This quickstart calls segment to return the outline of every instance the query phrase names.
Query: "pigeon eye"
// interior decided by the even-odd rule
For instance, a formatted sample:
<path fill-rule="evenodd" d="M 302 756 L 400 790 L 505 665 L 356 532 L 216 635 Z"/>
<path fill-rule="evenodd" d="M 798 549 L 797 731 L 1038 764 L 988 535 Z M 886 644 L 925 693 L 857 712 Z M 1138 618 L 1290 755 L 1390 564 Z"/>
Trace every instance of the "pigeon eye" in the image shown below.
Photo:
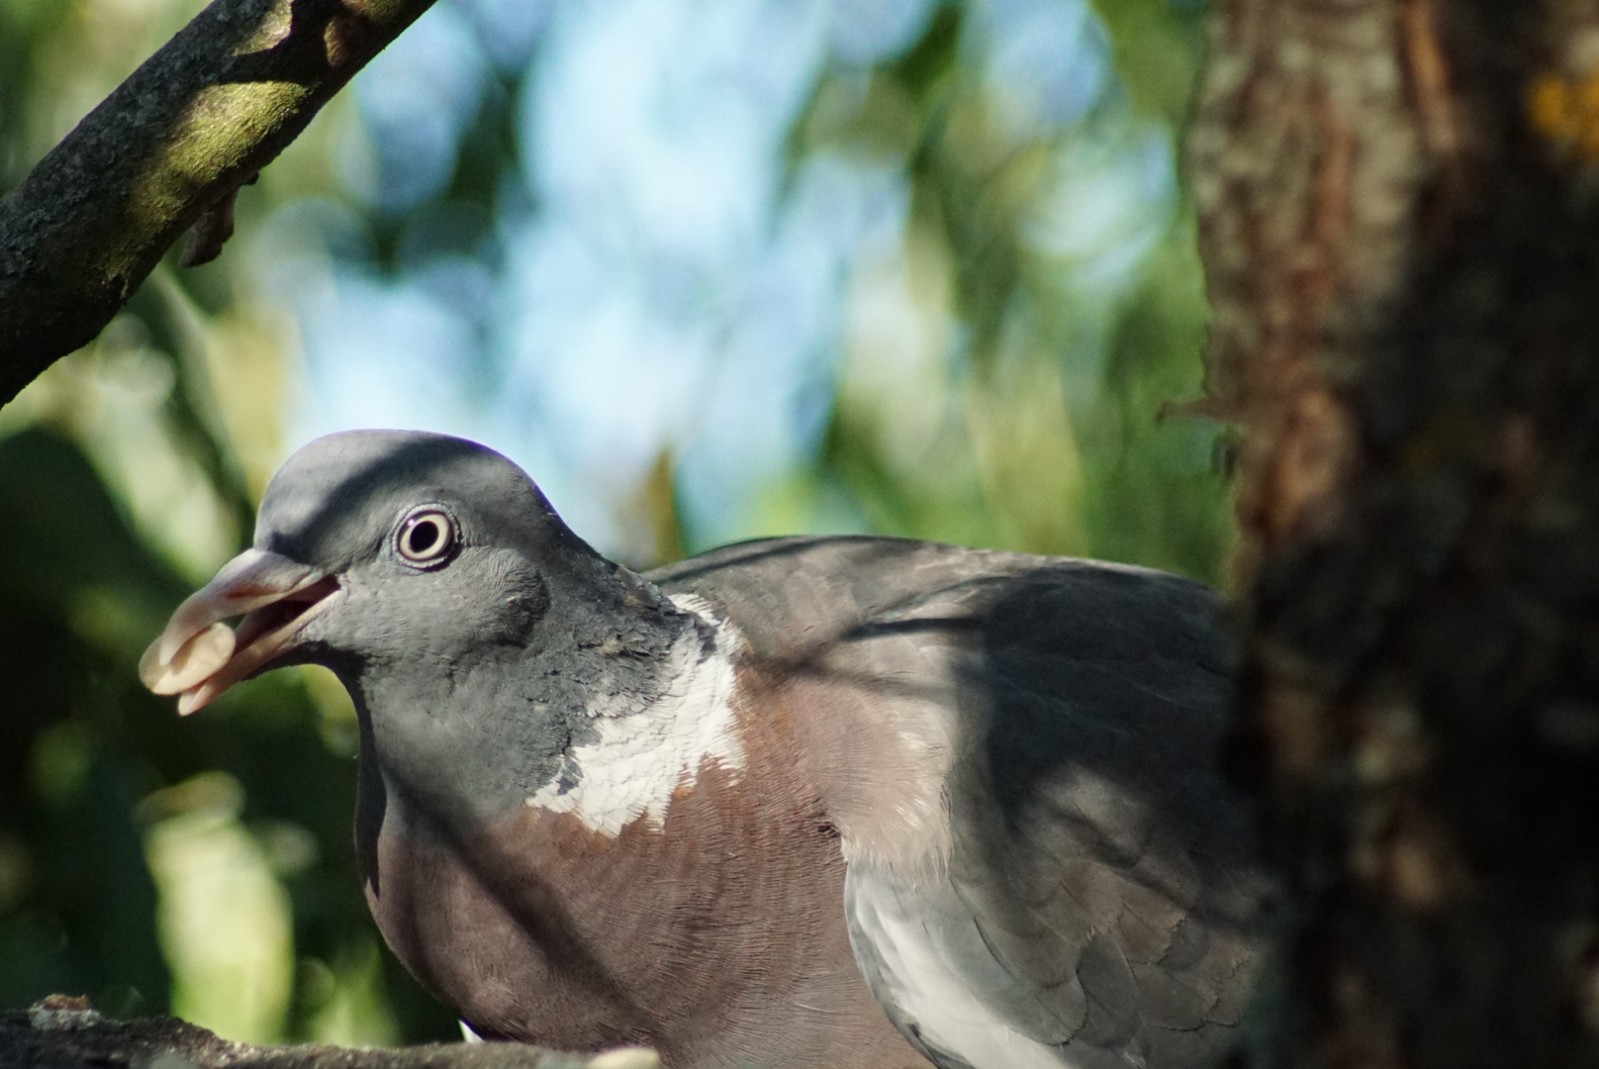
<path fill-rule="evenodd" d="M 395 536 L 396 548 L 403 559 L 411 564 L 424 565 L 440 562 L 456 544 L 456 534 L 453 522 L 449 515 L 438 509 L 425 509 L 412 514 L 402 523 Z"/>

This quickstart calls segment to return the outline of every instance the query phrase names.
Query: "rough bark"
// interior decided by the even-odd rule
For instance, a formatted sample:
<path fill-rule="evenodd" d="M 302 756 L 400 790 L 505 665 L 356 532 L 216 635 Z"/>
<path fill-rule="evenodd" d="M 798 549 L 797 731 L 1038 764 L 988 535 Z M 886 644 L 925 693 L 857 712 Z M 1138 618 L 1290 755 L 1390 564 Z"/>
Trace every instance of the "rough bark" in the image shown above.
<path fill-rule="evenodd" d="M 225 238 L 233 194 L 295 138 L 325 102 L 383 47 L 431 5 L 432 0 L 215 0 L 81 122 L 0 204 L 0 406 L 58 358 L 95 338 L 182 232 L 198 222 L 200 236 L 190 260 L 208 258 Z"/>
<path fill-rule="evenodd" d="M 634 1048 L 591 1057 L 553 1052 L 522 1044 L 436 1044 L 393 1050 L 367 1050 L 308 1045 L 263 1047 L 227 1041 L 202 1028 L 171 1018 L 151 1018 L 124 1022 L 107 1019 L 91 1009 L 83 999 L 52 996 L 24 1012 L 0 1012 L 0 1067 L 20 1069 L 104 1069 L 109 1066 L 130 1069 L 656 1069 L 660 1060 L 651 1052 Z"/>
<path fill-rule="evenodd" d="M 1247 639 L 1240 755 L 1271 802 L 1271 841 L 1287 880 L 1284 920 L 1290 1009 L 1275 1037 L 1274 1062 L 1334 1066 L 1593 1065 L 1599 1053 L 1599 272 L 1599 6 L 1587 0 L 1223 0 L 1215 5 L 1188 156 L 1215 319 L 1207 355 L 1209 407 L 1240 427 L 1237 568 Z"/>

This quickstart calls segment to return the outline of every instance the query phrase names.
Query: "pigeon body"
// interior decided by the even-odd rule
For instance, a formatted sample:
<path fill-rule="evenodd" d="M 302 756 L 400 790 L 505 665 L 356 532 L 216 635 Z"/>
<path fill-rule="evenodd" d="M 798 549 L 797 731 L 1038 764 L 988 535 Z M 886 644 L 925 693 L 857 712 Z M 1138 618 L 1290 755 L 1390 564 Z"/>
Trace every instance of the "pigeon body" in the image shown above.
<path fill-rule="evenodd" d="M 640 576 L 603 559 L 566 528 L 528 476 L 498 454 L 463 440 L 409 432 L 349 432 L 317 440 L 286 462 L 263 499 L 254 545 L 181 606 L 147 658 L 146 681 L 191 712 L 243 677 L 287 662 L 325 664 L 351 692 L 362 727 L 356 843 L 373 916 L 399 959 L 480 1035 L 585 1051 L 638 1042 L 657 1047 L 667 1066 L 996 1069 L 1210 1066 L 1230 1047 L 1257 971 L 1262 880 L 1254 865 L 1250 812 L 1214 770 L 1230 692 L 1215 598 L 1200 584 L 1143 569 L 867 537 L 777 539 L 728 547 Z"/>

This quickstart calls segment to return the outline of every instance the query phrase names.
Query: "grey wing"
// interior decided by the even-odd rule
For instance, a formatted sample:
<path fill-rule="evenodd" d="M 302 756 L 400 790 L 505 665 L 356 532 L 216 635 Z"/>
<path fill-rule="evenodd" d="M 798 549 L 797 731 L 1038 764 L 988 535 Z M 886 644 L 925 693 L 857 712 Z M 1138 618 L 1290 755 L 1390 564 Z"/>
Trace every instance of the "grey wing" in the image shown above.
<path fill-rule="evenodd" d="M 1006 584 L 998 599 L 964 599 L 980 625 L 981 649 L 967 648 L 954 671 L 955 762 L 947 785 L 950 826 L 947 864 L 934 873 L 908 873 L 858 857 L 850 866 L 845 900 L 853 947 L 868 982 L 901 1031 L 944 1069 L 1092 1069 L 1133 1066 L 1173 1069 L 1211 1065 L 1229 1049 L 1258 968 L 1258 911 L 1266 887 L 1253 865 L 1252 817 L 1216 771 L 1228 697 L 1222 635 L 1212 597 L 1198 585 L 1145 571 L 1078 567 L 1041 570 Z"/>

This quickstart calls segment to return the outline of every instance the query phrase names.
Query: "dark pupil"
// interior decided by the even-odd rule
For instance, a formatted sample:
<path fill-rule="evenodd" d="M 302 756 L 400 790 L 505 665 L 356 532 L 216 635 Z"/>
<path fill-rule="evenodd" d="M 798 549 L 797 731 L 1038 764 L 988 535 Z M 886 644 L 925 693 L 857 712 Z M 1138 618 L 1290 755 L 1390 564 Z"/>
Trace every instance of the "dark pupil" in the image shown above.
<path fill-rule="evenodd" d="M 436 520 L 429 518 L 415 522 L 407 536 L 408 547 L 413 555 L 421 556 L 425 554 L 437 544 L 442 534 L 440 524 Z"/>

